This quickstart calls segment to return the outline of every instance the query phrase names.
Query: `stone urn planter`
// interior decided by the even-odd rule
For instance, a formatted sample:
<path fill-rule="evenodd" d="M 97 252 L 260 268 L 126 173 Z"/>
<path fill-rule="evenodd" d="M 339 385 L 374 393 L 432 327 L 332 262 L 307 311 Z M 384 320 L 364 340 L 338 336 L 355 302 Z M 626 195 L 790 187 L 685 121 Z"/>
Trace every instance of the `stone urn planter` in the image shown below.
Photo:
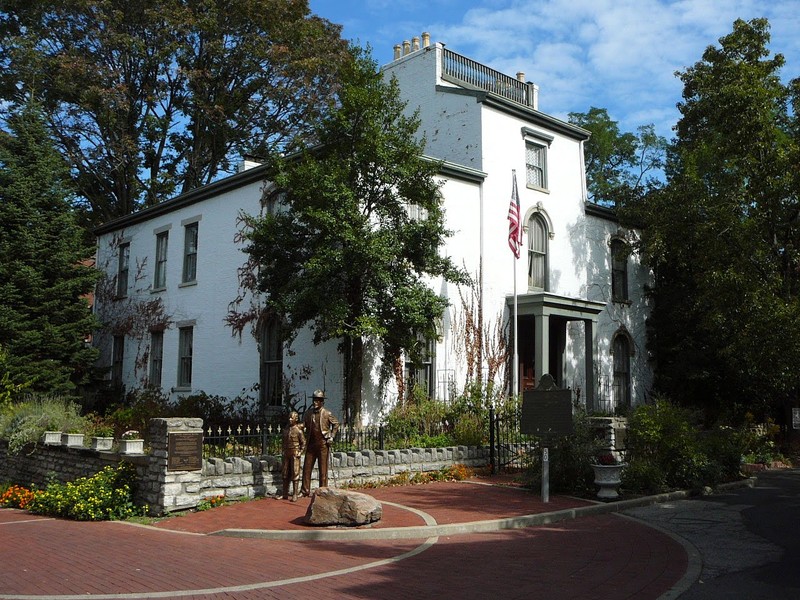
<path fill-rule="evenodd" d="M 143 444 L 144 446 L 144 439 L 123 439 L 119 441 L 119 453 L 127 455 L 138 454 L 144 454 Z"/>
<path fill-rule="evenodd" d="M 43 435 L 43 443 L 47 445 L 61 445 L 61 438 L 62 434 L 61 431 L 45 431 Z"/>
<path fill-rule="evenodd" d="M 69 447 L 82 447 L 84 440 L 84 434 L 80 433 L 61 433 L 61 445 Z"/>
<path fill-rule="evenodd" d="M 597 493 L 597 497 L 602 500 L 616 500 L 619 496 L 618 490 L 621 483 L 621 474 L 627 464 L 622 463 L 617 464 L 592 464 L 595 476 L 594 483 L 600 488 Z"/>
<path fill-rule="evenodd" d="M 91 442 L 91 449 L 99 451 L 110 451 L 112 448 L 114 439 L 113 437 L 97 436 L 93 436 Z"/>

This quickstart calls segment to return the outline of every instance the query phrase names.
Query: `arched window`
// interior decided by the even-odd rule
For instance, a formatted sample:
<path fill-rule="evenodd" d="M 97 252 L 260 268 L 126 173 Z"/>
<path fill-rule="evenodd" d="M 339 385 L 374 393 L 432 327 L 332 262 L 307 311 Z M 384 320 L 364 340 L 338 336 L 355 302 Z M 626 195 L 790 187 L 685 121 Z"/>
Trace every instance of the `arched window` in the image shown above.
<path fill-rule="evenodd" d="M 624 333 L 618 333 L 613 340 L 613 396 L 614 404 L 617 409 L 625 408 L 629 408 L 631 404 L 630 364 L 631 350 L 631 343 L 628 335 Z"/>
<path fill-rule="evenodd" d="M 282 400 L 283 339 L 280 324 L 276 317 L 263 318 L 259 331 L 260 375 L 260 401 L 263 408 L 271 406 L 281 406 Z"/>
<path fill-rule="evenodd" d="M 627 267 L 629 254 L 627 244 L 623 241 L 619 239 L 612 239 L 610 245 L 612 269 L 612 299 L 615 301 L 628 301 L 628 271 Z"/>
<path fill-rule="evenodd" d="M 538 213 L 534 213 L 530 218 L 528 222 L 528 285 L 529 289 L 535 289 L 547 291 L 547 257 L 548 229 L 547 224 L 543 216 Z"/>

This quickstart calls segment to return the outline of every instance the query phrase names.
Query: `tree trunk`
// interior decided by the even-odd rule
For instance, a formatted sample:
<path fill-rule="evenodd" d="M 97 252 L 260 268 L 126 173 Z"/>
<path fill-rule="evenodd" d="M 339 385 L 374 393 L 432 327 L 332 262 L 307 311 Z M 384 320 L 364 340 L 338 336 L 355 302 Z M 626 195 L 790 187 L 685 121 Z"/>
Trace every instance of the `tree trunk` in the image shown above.
<path fill-rule="evenodd" d="M 343 421 L 349 426 L 358 428 L 362 425 L 361 418 L 364 350 L 364 343 L 361 337 L 344 338 L 343 345 L 344 373 L 345 377 L 344 388 L 345 395 L 343 409 Z"/>

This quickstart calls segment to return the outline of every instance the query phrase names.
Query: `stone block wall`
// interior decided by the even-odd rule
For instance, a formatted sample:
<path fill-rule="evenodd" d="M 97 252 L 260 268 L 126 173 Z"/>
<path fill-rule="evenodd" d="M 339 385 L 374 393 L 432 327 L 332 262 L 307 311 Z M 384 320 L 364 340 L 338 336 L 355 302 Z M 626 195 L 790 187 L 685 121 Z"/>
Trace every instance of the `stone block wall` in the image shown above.
<path fill-rule="evenodd" d="M 200 470 L 169 470 L 169 433 L 202 433 L 202 420 L 186 418 L 151 419 L 148 441 L 149 454 L 127 455 L 75 447 L 38 445 L 9 456 L 7 442 L 0 440 L 0 481 L 44 487 L 52 477 L 61 483 L 96 474 L 106 466 L 113 466 L 124 460 L 136 465 L 138 480 L 134 501 L 137 505 L 147 504 L 152 515 L 194 508 L 206 498 L 222 495 L 229 499 L 240 499 L 277 495 L 282 485 L 280 456 L 244 457 L 202 459 Z M 331 456 L 332 467 L 329 473 L 329 485 L 334 487 L 383 480 L 405 473 L 417 473 L 435 471 L 458 463 L 473 468 L 489 465 L 489 447 L 458 446 L 443 448 L 416 448 L 400 450 L 333 452 Z M 312 488 L 317 487 L 318 475 L 315 469 L 312 478 Z"/>
<path fill-rule="evenodd" d="M 0 439 L 0 481 L 6 481 L 28 486 L 33 484 L 40 488 L 44 488 L 49 481 L 56 481 L 62 483 L 93 475 L 109 465 L 114 466 L 120 461 L 116 453 L 95 451 L 87 448 L 56 445 L 31 444 L 25 447 L 17 454 L 8 454 L 8 442 Z"/>

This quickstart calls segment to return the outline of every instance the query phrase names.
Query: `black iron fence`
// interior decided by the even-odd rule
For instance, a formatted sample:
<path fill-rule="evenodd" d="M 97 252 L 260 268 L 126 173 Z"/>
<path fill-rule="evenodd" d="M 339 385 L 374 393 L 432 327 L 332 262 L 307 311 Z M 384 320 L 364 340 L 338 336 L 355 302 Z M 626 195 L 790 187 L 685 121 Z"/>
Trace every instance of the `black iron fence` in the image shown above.
<path fill-rule="evenodd" d="M 520 407 L 497 410 L 490 408 L 486 419 L 484 432 L 474 442 L 489 447 L 492 472 L 525 468 L 528 464 L 531 455 L 538 447 L 537 439 L 520 431 Z M 281 455 L 283 426 L 273 424 L 244 423 L 236 425 L 210 425 L 205 429 L 203 452 L 205 458 L 224 458 L 236 456 Z M 459 445 L 453 435 L 453 424 L 447 422 L 434 425 L 426 424 L 424 437 L 418 433 L 419 429 L 399 431 L 384 424 L 357 428 L 342 426 L 331 448 L 335 451 L 345 452 L 350 451 L 400 449 L 427 445 L 427 441 L 438 438 L 438 445 Z"/>
<path fill-rule="evenodd" d="M 538 449 L 539 443 L 536 437 L 520 432 L 521 414 L 521 407 L 514 407 L 510 409 L 496 410 L 490 407 L 489 414 L 489 443 L 491 472 L 523 469 L 530 464 L 532 453 Z"/>
<path fill-rule="evenodd" d="M 243 423 L 236 425 L 210 425 L 204 430 L 203 453 L 205 458 L 223 458 L 239 456 L 281 455 L 283 426 L 271 424 L 251 423 Z M 394 431 L 383 424 L 358 428 L 342 426 L 332 445 L 333 451 L 345 452 L 349 451 L 399 449 L 413 447 L 419 438 L 407 433 Z M 433 428 L 436 433 L 443 433 L 446 428 L 446 424 Z"/>

